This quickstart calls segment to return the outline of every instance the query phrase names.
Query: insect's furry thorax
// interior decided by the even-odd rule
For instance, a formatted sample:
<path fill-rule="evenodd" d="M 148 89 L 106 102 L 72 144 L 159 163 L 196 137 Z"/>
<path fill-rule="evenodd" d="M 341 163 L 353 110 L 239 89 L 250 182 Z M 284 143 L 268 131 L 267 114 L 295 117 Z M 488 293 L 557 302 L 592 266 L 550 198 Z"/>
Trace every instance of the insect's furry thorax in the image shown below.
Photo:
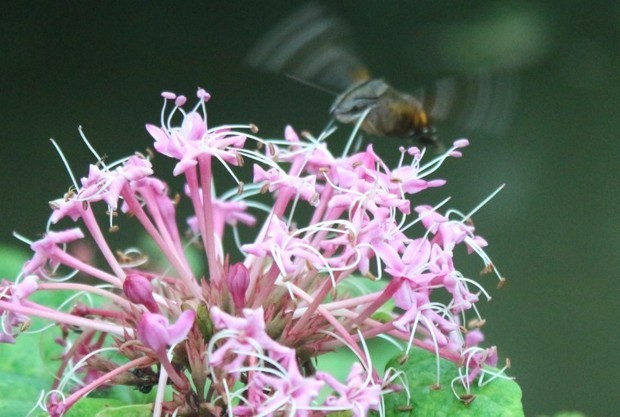
<path fill-rule="evenodd" d="M 330 112 L 340 123 L 356 123 L 360 117 L 364 117 L 361 127 L 366 133 L 377 136 L 391 136 L 405 138 L 414 138 L 426 143 L 436 143 L 434 129 L 421 101 L 413 96 L 399 91 L 392 87 L 381 79 L 370 79 L 354 84 L 337 97 L 331 107 Z"/>

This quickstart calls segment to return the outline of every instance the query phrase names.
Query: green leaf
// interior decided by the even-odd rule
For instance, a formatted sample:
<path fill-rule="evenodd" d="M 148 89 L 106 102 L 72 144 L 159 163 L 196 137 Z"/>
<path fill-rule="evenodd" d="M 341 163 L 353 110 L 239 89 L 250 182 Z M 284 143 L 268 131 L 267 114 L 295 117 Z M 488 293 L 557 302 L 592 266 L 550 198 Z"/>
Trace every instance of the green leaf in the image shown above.
<path fill-rule="evenodd" d="M 22 334 L 18 336 L 15 344 L 0 344 L 0 393 L 0 416 L 25 416 L 33 409 L 42 392 L 48 392 L 51 388 L 53 379 L 59 363 L 56 359 L 60 354 L 60 348 L 54 341 L 54 328 L 42 334 Z M 138 404 L 136 409 L 125 409 L 128 403 L 143 403 L 149 400 L 153 395 L 145 395 L 130 387 L 119 386 L 104 390 L 92 392 L 90 398 L 85 398 L 78 401 L 65 416 L 116 416 L 121 414 L 125 417 L 152 415 L 151 405 Z M 47 416 L 44 412 L 31 414 L 32 417 Z M 142 411 L 145 406 L 149 412 Z M 98 395 L 106 398 L 94 398 Z"/>
<path fill-rule="evenodd" d="M 47 367 L 43 359 L 45 349 L 41 344 L 40 334 L 22 334 L 17 337 L 15 344 L 0 344 L 0 383 L 0 390 L 3 394 L 0 400 L 0 416 L 25 416 L 33 409 L 42 392 L 50 389 L 53 379 L 54 370 Z M 53 338 L 49 337 L 50 343 L 53 344 Z"/>
<path fill-rule="evenodd" d="M 151 417 L 153 411 L 151 405 L 126 405 L 121 401 L 114 399 L 92 398 L 85 398 L 80 400 L 69 409 L 62 417 Z M 33 407 L 29 406 L 24 413 L 14 414 L 19 408 L 8 409 L 10 414 L 4 414 L 2 405 L 5 401 L 0 400 L 0 416 L 9 415 L 13 416 L 26 415 L 28 411 Z M 47 413 L 41 411 L 32 415 L 34 417 L 48 417 Z"/>
<path fill-rule="evenodd" d="M 562 411 L 564 412 L 559 412 L 553 415 L 552 417 L 586 417 L 586 415 L 580 412 L 570 411 Z M 541 417 L 547 417 L 545 416 L 538 416 Z"/>
<path fill-rule="evenodd" d="M 25 376 L 9 372 L 0 371 L 0 390 L 3 394 L 0 400 L 0 416 L 26 416 L 35 405 L 42 391 L 49 389 L 49 385 L 48 381 L 30 376 Z"/>
<path fill-rule="evenodd" d="M 35 405 L 37 396 L 31 401 L 27 401 L 11 399 L 0 399 L 0 416 L 24 416 L 28 415 Z M 29 416 L 37 417 L 41 415 L 47 417 L 47 413 L 34 413 Z"/>
<path fill-rule="evenodd" d="M 434 354 L 420 349 L 413 349 L 409 355 L 408 361 L 400 366 L 398 357 L 392 360 L 386 366 L 405 372 L 412 401 L 408 402 L 405 390 L 385 396 L 385 415 L 403 417 L 431 417 L 440 416 L 463 417 L 519 417 L 524 415 L 521 403 L 521 391 L 519 387 L 513 380 L 498 378 L 481 387 L 472 384 L 471 394 L 476 397 L 467 405 L 455 396 L 451 388 L 451 380 L 457 376 L 457 366 L 452 362 L 440 359 L 440 388 L 434 389 L 436 381 L 436 358 Z"/>
<path fill-rule="evenodd" d="M 33 405 L 42 391 L 49 389 L 49 385 L 48 381 L 29 376 L 25 376 L 9 372 L 2 371 L 0 374 L 0 392 L 3 392 L 4 399 L 18 400 L 23 402 L 23 400 L 32 400 Z M 0 413 L 0 415 L 6 415 L 1 413 Z"/>
<path fill-rule="evenodd" d="M 128 405 L 118 400 L 112 399 L 90 398 L 85 398 L 76 403 L 63 417 L 151 417 L 153 412 L 152 406 L 147 404 L 133 405 Z"/>
<path fill-rule="evenodd" d="M 0 245 L 0 278 L 7 278 L 12 281 L 19 273 L 24 263 L 30 256 L 28 251 L 9 245 Z"/>
<path fill-rule="evenodd" d="M 3 359 L 0 362 L 0 375 L 5 373 L 40 379 L 45 378 L 50 381 L 53 379 L 52 375 L 45 373 L 44 365 L 38 345 L 39 338 L 34 335 L 28 335 L 22 334 L 17 337 L 15 344 L 0 344 L 0 357 Z M 7 383 L 7 380 L 3 378 L 0 382 L 0 387 Z"/>

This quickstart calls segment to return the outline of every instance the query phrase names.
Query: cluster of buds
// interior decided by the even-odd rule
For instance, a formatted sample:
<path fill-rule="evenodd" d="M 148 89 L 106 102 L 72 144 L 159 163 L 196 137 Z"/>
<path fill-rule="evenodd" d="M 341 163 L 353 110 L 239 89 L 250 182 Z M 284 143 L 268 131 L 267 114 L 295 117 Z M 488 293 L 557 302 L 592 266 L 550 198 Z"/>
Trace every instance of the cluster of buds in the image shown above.
<path fill-rule="evenodd" d="M 469 216 L 450 209 L 441 214 L 441 205 L 412 205 L 412 196 L 430 187 L 442 187 L 444 180 L 429 178 L 447 157 L 460 157 L 467 140 L 458 140 L 443 154 L 428 159 L 419 147 L 401 148 L 397 167 L 391 169 L 372 148 L 336 158 L 326 148 L 327 131 L 317 138 L 286 128 L 283 140 L 261 139 L 254 125 L 227 125 L 211 128 L 207 124 L 207 92 L 199 88 L 197 105 L 185 110 L 186 97 L 165 92 L 160 126 L 146 125 L 157 152 L 177 160 L 173 173 L 185 179 L 185 198 L 170 195 L 167 184 L 154 176 L 151 157 L 138 154 L 108 164 L 91 148 L 97 160 L 82 179 L 65 196 L 51 202 L 52 212 L 45 235 L 38 241 L 28 241 L 34 254 L 15 281 L 0 283 L 1 342 L 12 343 L 36 316 L 58 324 L 63 355 L 56 380 L 40 405 L 53 417 L 58 417 L 92 390 L 117 384 L 132 385 L 145 393 L 156 387 L 153 415 L 319 416 L 344 410 L 357 417 L 382 408 L 382 395 L 406 386 L 396 381 L 397 373 L 376 370 L 365 342 L 378 336 L 400 342 L 402 349 L 423 348 L 462 367 L 456 381 L 466 387 L 498 359 L 495 350 L 477 347 L 483 338 L 478 326 L 467 328 L 466 322 L 483 323 L 474 304 L 487 292 L 456 269 L 452 257 L 457 246 L 480 257 L 486 270 L 499 276 L 483 249 L 488 243 L 476 233 Z M 338 349 L 349 349 L 356 354 L 345 381 L 340 381 L 327 369 L 315 370 L 316 357 Z M 120 214 L 139 227 L 155 249 L 151 253 L 135 248 L 114 249 L 111 237 L 128 229 L 136 236 L 136 227 L 119 226 Z M 33 293 L 67 290 L 73 295 L 61 306 L 49 306 L 30 300 Z M 215 179 L 227 172 L 237 186 L 221 194 L 215 191 Z M 185 201 L 194 209 L 191 217 L 180 223 L 176 208 Z M 248 159 L 253 165 L 253 180 L 244 184 L 239 178 Z M 90 257 L 79 251 L 80 242 L 88 242 Z M 203 262 L 190 261 L 198 251 Z M 377 280 L 384 285 L 364 285 Z"/>

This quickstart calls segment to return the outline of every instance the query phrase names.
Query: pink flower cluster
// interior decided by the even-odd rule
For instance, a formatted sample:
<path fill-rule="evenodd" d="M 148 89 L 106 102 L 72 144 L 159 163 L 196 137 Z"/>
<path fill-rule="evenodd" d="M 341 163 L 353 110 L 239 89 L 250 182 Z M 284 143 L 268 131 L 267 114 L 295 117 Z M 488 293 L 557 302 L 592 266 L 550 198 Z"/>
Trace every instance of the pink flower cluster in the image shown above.
<path fill-rule="evenodd" d="M 398 387 L 373 367 L 365 342 L 378 336 L 399 340 L 406 351 L 415 345 L 463 366 L 457 381 L 468 387 L 475 377 L 498 360 L 494 349 L 477 348 L 483 333 L 465 326 L 469 319 L 483 323 L 474 306 L 485 289 L 456 269 L 452 258 L 458 245 L 481 256 L 486 271 L 496 271 L 483 250 L 488 243 L 476 234 L 468 215 L 427 205 L 412 206 L 412 195 L 445 182 L 429 178 L 447 157 L 460 157 L 467 140 L 457 140 L 446 153 L 423 163 L 424 150 L 399 148 L 400 162 L 392 169 L 369 147 L 351 155 L 336 158 L 328 151 L 324 137 L 300 136 L 288 126 L 282 140 L 260 139 L 254 125 L 207 126 L 206 104 L 211 96 L 200 88 L 196 107 L 185 110 L 186 97 L 163 92 L 165 103 L 175 103 L 171 111 L 162 110 L 160 126 L 146 125 L 156 151 L 177 161 L 173 174 L 184 177 L 186 200 L 170 195 L 167 184 L 154 176 L 151 158 L 139 153 L 111 164 L 99 159 L 65 196 L 51 202 L 52 212 L 47 233 L 38 241 L 29 242 L 34 254 L 16 281 L 0 283 L 1 342 L 13 343 L 18 333 L 26 329 L 32 317 L 40 317 L 58 323 L 64 354 L 56 380 L 44 406 L 52 416 L 60 416 L 90 390 L 113 384 L 132 385 L 145 392 L 157 386 L 154 414 L 215 415 L 258 416 L 294 415 L 317 416 L 344 410 L 360 417 L 381 407 L 381 396 Z M 321 354 L 345 347 L 357 355 L 344 384 L 326 370 L 314 371 L 313 360 Z M 135 248 L 121 248 L 109 238 L 127 228 L 118 221 L 120 214 L 138 225 L 158 249 L 152 255 Z M 29 300 L 31 293 L 66 290 L 76 294 L 61 310 Z M 87 239 L 97 261 L 84 261 L 73 248 Z M 224 172 L 238 185 L 222 194 L 215 191 Z M 185 227 L 176 213 L 179 201 L 193 207 Z M 248 159 L 253 165 L 253 180 L 245 184 L 239 178 Z M 200 248 L 205 265 L 196 265 L 187 254 Z M 364 289 L 368 280 L 385 282 L 378 290 Z M 110 348 L 127 359 L 122 361 L 105 356 Z M 165 386 L 172 385 L 174 396 L 164 399 Z M 157 269 L 153 258 L 164 260 L 165 268 Z M 52 230 L 74 221 L 80 225 Z"/>

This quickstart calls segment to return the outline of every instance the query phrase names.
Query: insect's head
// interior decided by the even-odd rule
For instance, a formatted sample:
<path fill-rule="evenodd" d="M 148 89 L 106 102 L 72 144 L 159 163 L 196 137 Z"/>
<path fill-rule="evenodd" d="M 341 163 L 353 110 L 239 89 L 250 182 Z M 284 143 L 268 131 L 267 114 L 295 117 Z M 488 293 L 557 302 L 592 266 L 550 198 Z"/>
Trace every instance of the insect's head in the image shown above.
<path fill-rule="evenodd" d="M 378 99 L 389 89 L 389 85 L 380 79 L 371 79 L 353 85 L 336 98 L 330 109 L 330 113 L 341 123 L 352 123 L 356 121 L 370 108 L 375 105 Z"/>

